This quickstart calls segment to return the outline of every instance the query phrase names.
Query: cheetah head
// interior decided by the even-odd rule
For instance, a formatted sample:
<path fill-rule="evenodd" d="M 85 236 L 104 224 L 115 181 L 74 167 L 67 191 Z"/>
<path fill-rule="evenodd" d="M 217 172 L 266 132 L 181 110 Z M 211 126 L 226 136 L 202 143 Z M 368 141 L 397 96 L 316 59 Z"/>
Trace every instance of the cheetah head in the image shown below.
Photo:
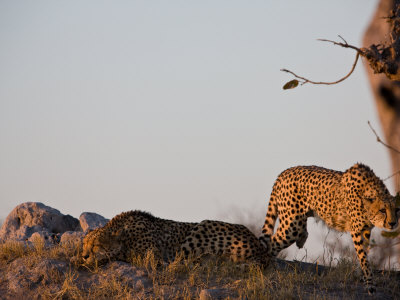
<path fill-rule="evenodd" d="M 390 196 L 390 198 L 385 198 L 383 201 L 382 198 L 367 198 L 364 202 L 364 206 L 366 209 L 367 216 L 368 216 L 371 223 L 375 226 L 379 228 L 385 229 L 387 231 L 393 231 L 397 230 L 399 213 L 400 210 L 398 206 L 396 208 L 396 201 L 395 197 Z"/>
<path fill-rule="evenodd" d="M 345 172 L 346 184 L 349 197 L 355 200 L 360 199 L 364 211 L 359 213 L 365 215 L 366 215 L 370 222 L 376 227 L 391 231 L 395 230 L 398 224 L 400 202 L 396 205 L 396 198 L 391 195 L 382 180 L 378 178 L 370 168 L 361 164 L 356 164 Z"/>
<path fill-rule="evenodd" d="M 108 231 L 103 228 L 98 228 L 88 233 L 83 240 L 83 248 L 82 257 L 86 265 L 92 265 L 96 263 L 101 264 L 114 259 L 118 259 L 121 253 L 122 247 L 122 243 L 120 238 L 121 234 L 121 231 L 115 232 Z"/>

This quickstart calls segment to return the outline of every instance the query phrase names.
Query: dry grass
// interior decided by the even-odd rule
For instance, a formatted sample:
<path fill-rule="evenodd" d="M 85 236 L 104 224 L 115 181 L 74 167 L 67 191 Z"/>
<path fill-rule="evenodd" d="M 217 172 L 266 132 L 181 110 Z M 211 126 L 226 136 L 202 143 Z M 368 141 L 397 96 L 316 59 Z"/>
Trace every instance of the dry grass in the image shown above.
<path fill-rule="evenodd" d="M 0 244 L 0 263 L 2 264 L 6 264 L 16 259 L 17 258 L 25 256 L 28 252 L 28 249 L 22 244 L 24 243 L 11 241 L 6 243 Z"/>
<path fill-rule="evenodd" d="M 10 299 L 20 296 L 8 290 L 9 277 L 18 271 L 23 273 L 19 279 L 22 285 L 25 279 L 34 278 L 23 290 L 23 296 L 31 298 L 52 299 L 196 299 L 203 289 L 217 289 L 225 293 L 223 297 L 229 299 L 369 299 L 360 280 L 358 262 L 350 259 L 340 259 L 335 268 L 330 268 L 297 262 L 290 263 L 282 262 L 273 264 L 266 269 L 254 264 L 237 264 L 221 257 L 194 257 L 184 258 L 182 254 L 178 254 L 175 260 L 169 264 L 157 261 L 151 251 L 142 257 L 132 256 L 131 264 L 138 270 L 142 271 L 149 283 L 142 286 L 134 286 L 107 267 L 96 267 L 89 269 L 82 266 L 79 260 L 72 258 L 80 253 L 80 245 L 46 247 L 40 240 L 33 242 L 33 247 L 27 247 L 20 243 L 10 242 L 0 245 L 0 293 L 6 294 Z M 380 299 L 394 299 L 400 297 L 400 290 L 397 273 L 386 271 L 376 275 Z M 38 270 L 38 265 L 46 259 L 62 262 L 64 271 L 50 268 Z"/>

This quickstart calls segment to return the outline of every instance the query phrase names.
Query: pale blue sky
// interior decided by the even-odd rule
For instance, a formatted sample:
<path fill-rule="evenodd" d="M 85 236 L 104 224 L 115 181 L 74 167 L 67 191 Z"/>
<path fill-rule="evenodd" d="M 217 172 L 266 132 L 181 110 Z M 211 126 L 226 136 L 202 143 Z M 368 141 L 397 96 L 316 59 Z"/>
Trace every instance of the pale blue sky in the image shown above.
<path fill-rule="evenodd" d="M 336 80 L 349 71 L 355 55 L 353 51 L 315 40 L 319 38 L 337 39 L 339 33 L 351 44 L 361 45 L 362 35 L 377 3 L 371 0 L 340 1 L 27 1 L 2 1 L 0 6 L 0 217 L 4 218 L 13 207 L 24 201 L 40 201 L 76 217 L 83 211 L 93 211 L 110 218 L 124 210 L 143 209 L 160 217 L 188 221 L 220 218 L 228 220 L 231 207 L 253 212 L 261 226 L 271 188 L 277 175 L 289 166 L 314 164 L 343 171 L 357 161 L 370 165 L 380 177 L 391 175 L 388 153 L 376 140 L 367 125 L 367 119 L 380 131 L 372 97 L 362 63 L 348 80 L 336 86 L 306 86 L 283 92 L 282 85 L 292 77 L 278 70 L 287 68 L 315 80 Z"/>

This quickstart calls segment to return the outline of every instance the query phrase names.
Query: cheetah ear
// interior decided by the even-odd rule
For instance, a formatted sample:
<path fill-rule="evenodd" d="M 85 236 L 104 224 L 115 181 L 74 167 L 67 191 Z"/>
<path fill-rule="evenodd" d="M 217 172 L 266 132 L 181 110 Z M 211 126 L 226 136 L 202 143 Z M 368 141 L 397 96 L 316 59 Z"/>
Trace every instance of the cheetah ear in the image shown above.
<path fill-rule="evenodd" d="M 398 191 L 395 197 L 394 196 L 395 200 L 395 205 L 396 207 L 400 207 L 400 194 Z"/>
<path fill-rule="evenodd" d="M 110 237 L 106 235 L 100 235 L 98 238 L 99 242 L 102 243 L 106 244 L 107 243 L 110 241 Z"/>
<path fill-rule="evenodd" d="M 365 200 L 370 203 L 373 203 L 374 201 L 374 199 L 369 197 L 366 197 Z"/>
<path fill-rule="evenodd" d="M 123 229 L 119 229 L 118 231 L 112 233 L 112 236 L 113 238 L 117 238 L 121 237 L 124 232 L 124 231 Z"/>
<path fill-rule="evenodd" d="M 365 197 L 363 203 L 364 207 L 367 209 L 371 207 L 373 205 L 374 199 L 370 197 Z"/>

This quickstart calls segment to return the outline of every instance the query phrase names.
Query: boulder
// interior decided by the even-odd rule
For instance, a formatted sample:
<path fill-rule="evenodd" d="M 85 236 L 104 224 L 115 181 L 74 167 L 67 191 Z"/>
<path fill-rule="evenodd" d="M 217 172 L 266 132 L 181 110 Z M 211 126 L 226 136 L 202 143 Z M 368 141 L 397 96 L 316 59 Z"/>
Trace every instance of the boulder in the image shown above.
<path fill-rule="evenodd" d="M 85 235 L 85 233 L 81 231 L 67 231 L 61 235 L 60 242 L 61 245 L 75 245 L 81 242 Z"/>
<path fill-rule="evenodd" d="M 90 212 L 85 212 L 80 215 L 79 220 L 82 231 L 86 232 L 90 230 L 93 230 L 100 227 L 103 227 L 109 220 L 98 214 Z"/>
<path fill-rule="evenodd" d="M 0 242 L 3 242 L 7 240 L 15 240 L 24 241 L 28 239 L 36 232 L 42 232 L 41 236 L 52 236 L 69 231 L 75 231 L 79 224 L 79 221 L 75 218 L 69 215 L 65 215 L 56 209 L 47 206 L 39 202 L 27 202 L 19 205 L 11 211 L 4 222 L 0 230 Z"/>

